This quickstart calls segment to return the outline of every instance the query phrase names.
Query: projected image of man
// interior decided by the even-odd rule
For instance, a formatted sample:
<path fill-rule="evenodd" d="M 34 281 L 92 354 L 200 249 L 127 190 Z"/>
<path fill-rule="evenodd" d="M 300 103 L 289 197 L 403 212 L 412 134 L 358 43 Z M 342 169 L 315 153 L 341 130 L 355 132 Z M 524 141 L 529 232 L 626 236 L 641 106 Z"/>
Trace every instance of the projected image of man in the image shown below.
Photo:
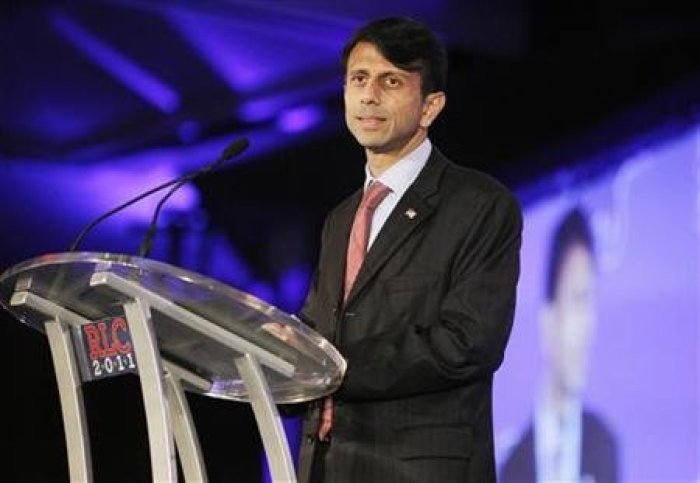
<path fill-rule="evenodd" d="M 618 473 L 617 450 L 613 434 L 600 417 L 584 405 L 583 396 L 586 385 L 591 345 L 598 320 L 597 314 L 596 273 L 593 238 L 584 213 L 577 207 L 565 214 L 554 234 L 547 273 L 546 302 L 541 310 L 539 324 L 543 361 L 542 380 L 534 406 L 533 420 L 503 466 L 501 482 L 612 482 L 617 480 Z"/>

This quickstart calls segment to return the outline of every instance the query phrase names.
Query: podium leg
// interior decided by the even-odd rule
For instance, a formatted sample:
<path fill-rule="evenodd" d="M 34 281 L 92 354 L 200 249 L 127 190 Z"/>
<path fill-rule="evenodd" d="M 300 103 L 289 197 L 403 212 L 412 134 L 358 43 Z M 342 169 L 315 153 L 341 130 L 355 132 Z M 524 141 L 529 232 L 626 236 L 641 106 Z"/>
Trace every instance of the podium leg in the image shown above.
<path fill-rule="evenodd" d="M 45 328 L 49 343 L 55 371 L 61 404 L 71 481 L 89 482 L 93 480 L 89 439 L 82 392 L 81 379 L 75 357 L 71 337 L 68 328 L 58 320 L 50 320 L 45 323 Z"/>
<path fill-rule="evenodd" d="M 286 435 L 279 414 L 275 405 L 268 385 L 257 360 L 249 354 L 245 355 L 235 360 L 238 369 L 249 393 L 252 406 L 261 435 L 273 482 L 288 483 L 297 481 Z"/>
<path fill-rule="evenodd" d="M 143 398 L 147 423 L 153 482 L 172 482 L 177 480 L 177 470 L 173 436 L 169 416 L 168 402 L 164 384 L 163 369 L 154 330 L 150 318 L 150 309 L 138 299 L 123 305 L 131 334 L 138 366 L 140 382 Z"/>
<path fill-rule="evenodd" d="M 14 293 L 10 302 L 12 306 L 23 306 L 35 312 L 38 317 L 47 317 L 44 325 L 50 347 L 60 398 L 71 481 L 91 482 L 93 478 L 89 439 L 82 390 L 82 382 L 77 363 L 69 326 L 79 326 L 87 321 L 81 316 L 62 307 L 51 301 L 27 291 L 20 290 Z"/>
<path fill-rule="evenodd" d="M 172 373 L 173 369 L 169 368 L 166 374 L 166 382 L 168 390 L 168 398 L 171 410 L 175 439 L 184 475 L 185 481 L 207 483 L 206 471 L 196 430 L 182 385 L 177 375 Z"/>

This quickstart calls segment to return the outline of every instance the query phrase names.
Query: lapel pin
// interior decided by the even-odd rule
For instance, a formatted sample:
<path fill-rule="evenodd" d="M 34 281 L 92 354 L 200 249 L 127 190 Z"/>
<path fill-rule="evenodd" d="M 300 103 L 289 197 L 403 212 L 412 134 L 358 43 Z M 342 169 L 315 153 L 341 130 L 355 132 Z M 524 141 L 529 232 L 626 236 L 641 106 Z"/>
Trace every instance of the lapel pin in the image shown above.
<path fill-rule="evenodd" d="M 412 220 L 413 219 L 417 216 L 417 212 L 414 209 L 410 208 L 405 212 L 405 214 L 408 218 Z"/>

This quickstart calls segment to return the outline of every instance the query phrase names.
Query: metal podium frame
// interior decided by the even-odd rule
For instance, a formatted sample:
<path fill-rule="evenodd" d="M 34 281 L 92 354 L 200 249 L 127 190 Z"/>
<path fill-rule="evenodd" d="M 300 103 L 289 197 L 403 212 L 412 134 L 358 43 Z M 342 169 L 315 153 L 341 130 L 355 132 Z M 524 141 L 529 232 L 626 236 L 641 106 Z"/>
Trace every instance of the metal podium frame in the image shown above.
<path fill-rule="evenodd" d="M 197 434 L 185 393 L 185 387 L 206 394 L 212 389 L 212 382 L 161 354 L 152 315 L 156 311 L 183 326 L 230 349 L 237 355 L 233 361 L 248 394 L 263 443 L 271 476 L 274 482 L 297 482 L 286 434 L 264 371 L 276 374 L 285 379 L 292 379 L 297 368 L 284 358 L 214 323 L 134 281 L 111 271 L 108 262 L 105 270 L 96 269 L 89 279 L 89 289 L 117 295 L 123 302 L 122 307 L 130 332 L 136 359 L 147 424 L 153 481 L 176 481 L 178 476 L 176 455 L 180 457 L 182 471 L 186 481 L 207 481 L 205 465 Z M 91 322 L 88 318 L 32 290 L 32 276 L 18 276 L 9 303 L 10 308 L 20 309 L 33 320 L 41 320 L 48 339 L 56 376 L 64 424 L 71 481 L 93 481 L 90 443 L 82 391 L 83 380 L 71 331 Z M 345 372 L 344 362 L 341 357 L 340 376 Z"/>

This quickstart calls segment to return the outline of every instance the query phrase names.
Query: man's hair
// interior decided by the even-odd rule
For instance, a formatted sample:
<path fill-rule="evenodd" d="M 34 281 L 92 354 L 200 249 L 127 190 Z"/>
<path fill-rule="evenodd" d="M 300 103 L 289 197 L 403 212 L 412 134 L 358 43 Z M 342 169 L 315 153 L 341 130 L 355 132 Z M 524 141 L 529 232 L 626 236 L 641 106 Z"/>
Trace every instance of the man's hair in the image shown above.
<path fill-rule="evenodd" d="M 556 291 L 560 276 L 563 264 L 570 250 L 575 246 L 584 246 L 592 255 L 594 252 L 594 246 L 593 239 L 589 225 L 583 211 L 580 207 L 575 207 L 566 213 L 555 230 L 550 248 L 546 284 L 546 296 L 548 301 L 553 301 L 556 295 Z"/>
<path fill-rule="evenodd" d="M 346 44 L 342 52 L 342 63 L 344 71 L 347 71 L 348 58 L 353 48 L 360 42 L 367 42 L 376 46 L 383 56 L 398 68 L 411 72 L 419 72 L 422 80 L 422 92 L 424 96 L 432 92 L 445 91 L 447 79 L 447 53 L 444 46 L 427 26 L 420 22 L 406 17 L 390 17 L 373 21 L 360 28 Z"/>

